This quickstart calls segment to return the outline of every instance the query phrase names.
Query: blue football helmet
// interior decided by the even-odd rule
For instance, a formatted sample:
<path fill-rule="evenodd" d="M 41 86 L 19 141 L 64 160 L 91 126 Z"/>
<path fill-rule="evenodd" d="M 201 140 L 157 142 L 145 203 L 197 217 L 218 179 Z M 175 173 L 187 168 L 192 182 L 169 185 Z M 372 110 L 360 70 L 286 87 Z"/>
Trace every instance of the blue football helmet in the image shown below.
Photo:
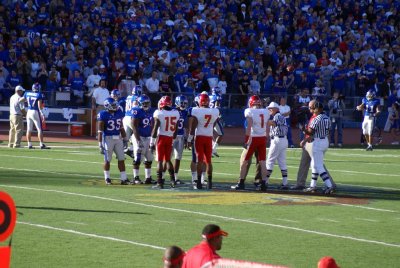
<path fill-rule="evenodd" d="M 184 110 L 188 107 L 188 100 L 184 95 L 180 95 L 175 98 L 175 105 L 181 109 Z"/>
<path fill-rule="evenodd" d="M 142 94 L 142 87 L 140 85 L 136 85 L 132 90 L 132 95 L 139 96 L 143 95 Z"/>
<path fill-rule="evenodd" d="M 147 110 L 150 109 L 151 105 L 151 101 L 149 97 L 146 95 L 144 94 L 140 96 L 137 100 L 139 107 L 143 109 L 143 110 Z"/>
<path fill-rule="evenodd" d="M 371 100 L 375 98 L 376 96 L 376 94 L 374 90 L 369 90 L 366 94 L 366 98 L 369 100 Z"/>
<path fill-rule="evenodd" d="M 220 95 L 221 94 L 221 90 L 218 86 L 214 86 L 216 87 L 213 87 L 211 91 L 212 95 L 216 94 Z"/>
<path fill-rule="evenodd" d="M 117 100 L 121 97 L 121 93 L 120 92 L 118 89 L 113 89 L 111 92 L 110 96 L 116 100 Z"/>
<path fill-rule="evenodd" d="M 32 87 L 32 91 L 35 92 L 39 92 L 41 89 L 41 85 L 37 82 L 33 84 Z"/>
<path fill-rule="evenodd" d="M 118 108 L 118 104 L 116 100 L 110 97 L 108 98 L 104 101 L 104 106 L 107 111 L 116 111 Z"/>
<path fill-rule="evenodd" d="M 196 107 L 199 107 L 199 100 L 200 94 L 199 94 L 195 96 L 194 101 Z"/>
<path fill-rule="evenodd" d="M 220 95 L 218 94 L 212 94 L 210 98 L 210 108 L 216 108 L 220 107 L 220 104 L 222 99 Z"/>

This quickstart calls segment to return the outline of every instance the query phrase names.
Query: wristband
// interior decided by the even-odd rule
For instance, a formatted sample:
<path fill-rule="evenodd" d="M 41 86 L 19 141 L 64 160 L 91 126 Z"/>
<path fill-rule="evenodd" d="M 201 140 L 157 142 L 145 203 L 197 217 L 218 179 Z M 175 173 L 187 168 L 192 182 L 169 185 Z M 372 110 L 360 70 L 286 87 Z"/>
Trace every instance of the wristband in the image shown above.
<path fill-rule="evenodd" d="M 192 142 L 193 138 L 193 135 L 188 135 L 187 142 Z"/>

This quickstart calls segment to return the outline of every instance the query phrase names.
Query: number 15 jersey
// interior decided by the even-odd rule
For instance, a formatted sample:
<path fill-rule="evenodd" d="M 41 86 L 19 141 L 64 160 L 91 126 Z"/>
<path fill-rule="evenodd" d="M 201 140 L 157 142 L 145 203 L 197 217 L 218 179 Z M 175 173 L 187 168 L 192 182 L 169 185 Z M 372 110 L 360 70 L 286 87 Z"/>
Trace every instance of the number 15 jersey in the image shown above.
<path fill-rule="evenodd" d="M 218 118 L 220 114 L 219 110 L 215 108 L 202 108 L 194 107 L 191 112 L 191 116 L 195 117 L 197 119 L 198 123 L 195 134 L 197 136 L 204 136 L 211 137 L 213 136 L 213 132 L 214 124 Z"/>
<path fill-rule="evenodd" d="M 177 126 L 178 121 L 180 117 L 179 111 L 175 110 L 156 110 L 153 115 L 153 119 L 158 119 L 160 122 L 159 130 L 158 131 L 158 135 L 168 136 L 169 137 L 173 137 L 173 135 Z"/>

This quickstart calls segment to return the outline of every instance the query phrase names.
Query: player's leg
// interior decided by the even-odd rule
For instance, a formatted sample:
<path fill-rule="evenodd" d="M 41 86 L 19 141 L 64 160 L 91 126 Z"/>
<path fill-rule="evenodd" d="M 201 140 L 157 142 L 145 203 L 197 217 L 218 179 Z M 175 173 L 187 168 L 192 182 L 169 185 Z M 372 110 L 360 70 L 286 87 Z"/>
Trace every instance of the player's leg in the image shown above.
<path fill-rule="evenodd" d="M 172 145 L 173 142 L 172 137 L 168 137 L 169 142 L 166 142 L 165 149 L 165 155 L 164 159 L 166 167 L 168 171 L 170 177 L 171 187 L 175 187 L 175 186 L 174 167 L 171 161 Z"/>
<path fill-rule="evenodd" d="M 157 162 L 158 160 L 157 167 L 157 183 L 156 187 L 161 188 L 161 190 L 164 186 L 164 182 L 162 176 L 162 175 L 164 168 L 165 150 L 164 145 L 164 137 L 162 136 L 160 136 L 157 141 L 157 146 L 156 144 L 157 150 Z"/>
<path fill-rule="evenodd" d="M 139 145 L 139 143 L 135 141 L 132 145 L 133 151 L 133 155 L 132 153 L 133 159 L 133 163 L 132 161 L 133 167 L 133 183 L 141 184 L 141 179 L 140 181 L 139 173 L 140 165 L 142 161 L 142 149 Z M 127 153 L 128 155 L 130 154 L 128 153 Z"/>
<path fill-rule="evenodd" d="M 237 184 L 231 187 L 233 189 L 237 190 L 241 190 L 245 189 L 245 180 L 248 173 L 249 161 L 254 153 L 256 146 L 256 141 L 254 138 L 250 138 L 247 144 L 247 148 L 244 149 L 241 156 L 240 163 L 240 167 L 239 180 Z"/>
<path fill-rule="evenodd" d="M 15 135 L 15 141 L 14 148 L 18 148 L 21 147 L 21 142 L 23 134 L 24 126 L 23 118 L 22 115 L 18 115 L 16 118 L 15 122 L 14 126 L 15 125 L 16 134 Z"/>
<path fill-rule="evenodd" d="M 212 155 L 219 157 L 218 152 L 217 154 L 217 149 L 222 140 L 224 133 L 222 124 L 218 120 L 216 125 L 215 125 L 214 129 L 217 135 L 215 142 L 213 142 L 212 147 Z"/>
<path fill-rule="evenodd" d="M 280 168 L 282 177 L 282 183 L 280 187 L 281 190 L 285 190 L 289 189 L 288 186 L 288 179 L 287 160 L 287 156 L 288 140 L 286 139 L 279 139 L 279 145 L 278 143 L 279 149 L 279 153 L 277 159 L 278 164 Z"/>
<path fill-rule="evenodd" d="M 28 110 L 27 113 L 27 117 L 26 115 L 27 121 L 27 130 L 26 135 L 28 146 L 29 149 L 33 149 L 33 147 L 31 141 L 31 136 L 33 129 L 34 124 L 33 121 L 33 117 L 34 111 L 32 110 Z"/>
<path fill-rule="evenodd" d="M 10 118 L 10 125 L 9 136 L 9 140 L 8 147 L 12 148 L 16 143 L 16 117 L 18 116 L 14 115 L 10 115 L 9 120 Z"/>
<path fill-rule="evenodd" d="M 173 147 L 175 163 L 174 168 L 175 178 L 176 184 L 183 184 L 183 182 L 179 180 L 179 175 L 180 163 L 182 158 L 184 147 L 184 137 L 182 136 L 178 136 L 174 141 Z"/>
<path fill-rule="evenodd" d="M 147 137 L 142 139 L 143 144 L 142 155 L 144 156 L 145 178 L 145 184 L 151 184 L 152 182 L 152 176 L 151 169 L 152 163 L 154 159 L 154 155 L 152 153 L 150 149 L 150 137 Z"/>
<path fill-rule="evenodd" d="M 192 180 L 192 184 L 194 184 L 197 180 L 197 156 L 195 148 L 195 140 L 191 149 L 192 156 L 192 160 L 190 165 Z"/>
<path fill-rule="evenodd" d="M 127 178 L 127 176 L 125 166 L 125 159 L 123 143 L 122 139 L 120 140 L 113 140 L 114 142 L 114 146 L 113 150 L 115 153 L 117 157 L 118 163 L 118 168 L 120 172 L 120 181 L 121 185 L 125 185 L 130 184 L 130 182 Z"/>
<path fill-rule="evenodd" d="M 212 157 L 212 150 L 213 152 L 212 145 L 212 138 L 210 137 L 206 137 L 204 143 L 204 160 L 206 164 L 206 170 L 208 183 L 207 186 L 208 189 L 212 189 L 212 185 L 213 181 L 212 182 L 213 171 L 213 167 L 211 159 Z"/>
<path fill-rule="evenodd" d="M 265 178 L 263 178 L 263 182 L 264 181 L 266 185 L 268 185 L 270 176 L 271 176 L 274 167 L 275 161 L 276 161 L 279 154 L 279 150 L 277 144 L 278 138 L 273 138 L 275 139 L 271 139 L 270 146 L 268 153 L 268 156 L 266 161 L 266 165 L 267 173 Z"/>
<path fill-rule="evenodd" d="M 196 167 L 197 173 L 197 181 L 196 186 L 197 184 L 197 189 L 202 189 L 202 177 L 201 175 L 203 171 L 204 159 L 205 158 L 204 151 L 204 139 L 203 141 L 202 137 L 196 137 L 195 140 L 195 144 L 197 163 Z"/>
<path fill-rule="evenodd" d="M 35 111 L 34 118 L 33 116 L 34 120 L 33 121 L 38 132 L 38 138 L 40 143 L 40 147 L 41 149 L 45 149 L 47 147 L 44 145 L 43 138 L 42 119 L 42 118 L 38 111 Z"/>
<path fill-rule="evenodd" d="M 128 148 L 125 148 L 125 153 L 132 158 L 133 158 L 134 154 L 133 156 L 134 149 L 133 148 L 132 136 L 133 132 L 131 118 L 130 116 L 125 116 L 123 119 L 123 123 L 124 129 L 126 133 L 126 136 L 129 142 L 128 144 Z"/>
<path fill-rule="evenodd" d="M 261 141 L 257 148 L 256 147 L 257 155 L 258 166 L 260 170 L 261 178 L 260 182 L 256 185 L 257 189 L 258 189 L 262 191 L 266 191 L 267 189 L 267 182 L 268 178 L 267 177 L 268 175 L 266 161 L 267 156 L 266 155 L 266 140 L 264 136 L 260 141 Z"/>
<path fill-rule="evenodd" d="M 113 150 L 109 148 L 113 147 L 112 146 L 111 141 L 113 140 L 106 136 L 103 140 L 104 150 L 104 160 L 103 169 L 105 182 L 108 186 L 109 185 L 111 184 L 110 173 L 110 163 L 112 159 Z"/>

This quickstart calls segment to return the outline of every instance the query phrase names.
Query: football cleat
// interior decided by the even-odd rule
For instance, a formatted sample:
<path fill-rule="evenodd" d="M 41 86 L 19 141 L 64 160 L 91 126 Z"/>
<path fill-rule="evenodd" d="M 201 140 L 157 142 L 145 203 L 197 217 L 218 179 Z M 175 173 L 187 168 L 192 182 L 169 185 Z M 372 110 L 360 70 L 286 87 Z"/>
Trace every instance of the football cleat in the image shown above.
<path fill-rule="evenodd" d="M 105 181 L 106 185 L 111 185 L 112 183 L 110 179 L 108 177 Z"/>
<path fill-rule="evenodd" d="M 332 187 L 328 187 L 324 189 L 323 192 L 325 194 L 333 194 L 335 191 L 336 190 Z"/>
<path fill-rule="evenodd" d="M 29 148 L 27 149 L 33 149 L 35 148 L 31 145 L 27 147 Z"/>
<path fill-rule="evenodd" d="M 170 182 L 170 186 L 171 188 L 175 188 L 176 184 L 176 181 L 173 179 L 171 179 Z"/>
<path fill-rule="evenodd" d="M 207 185 L 207 189 L 210 190 L 212 189 L 212 180 L 209 180 Z"/>
<path fill-rule="evenodd" d="M 287 185 L 280 184 L 282 185 L 278 186 L 278 189 L 281 190 L 288 190 L 289 188 L 289 186 Z"/>
<path fill-rule="evenodd" d="M 132 158 L 134 158 L 134 155 L 133 150 L 131 150 L 127 149 L 125 152 L 125 154 Z"/>
<path fill-rule="evenodd" d="M 291 187 L 290 186 L 290 190 L 304 190 L 305 188 L 305 187 L 300 185 L 296 185 Z"/>
<path fill-rule="evenodd" d="M 181 185 L 186 184 L 184 182 L 180 180 L 177 180 L 175 181 L 176 185 Z"/>
<path fill-rule="evenodd" d="M 122 180 L 120 181 L 120 185 L 130 185 L 131 183 L 128 179 L 126 180 Z"/>
<path fill-rule="evenodd" d="M 163 189 L 164 188 L 164 184 L 162 183 L 158 183 L 154 186 L 152 187 L 155 189 Z"/>
<path fill-rule="evenodd" d="M 215 151 L 213 151 L 212 154 L 212 156 L 220 157 L 218 153 Z"/>
<path fill-rule="evenodd" d="M 44 144 L 43 143 L 40 147 L 40 149 L 50 149 L 50 147 L 48 147 Z"/>
<path fill-rule="evenodd" d="M 373 149 L 372 145 L 369 145 L 366 149 L 366 151 L 373 151 Z"/>
<path fill-rule="evenodd" d="M 203 187 L 202 183 L 200 182 L 202 181 L 195 181 L 195 188 L 193 189 L 201 190 Z"/>
<path fill-rule="evenodd" d="M 256 189 L 261 192 L 266 192 L 267 188 L 268 190 L 268 185 L 265 181 L 261 181 L 258 188 Z"/>
<path fill-rule="evenodd" d="M 146 178 L 144 184 L 153 184 L 156 182 L 150 177 L 148 178 Z"/>
<path fill-rule="evenodd" d="M 133 181 L 133 184 L 143 184 L 143 183 L 138 176 L 136 176 Z"/>
<path fill-rule="evenodd" d="M 244 190 L 245 188 L 245 184 L 243 183 L 238 182 L 236 185 L 231 186 L 231 189 L 238 190 Z"/>
<path fill-rule="evenodd" d="M 305 189 L 304 188 L 304 192 L 312 193 L 316 193 L 317 191 L 317 187 L 309 187 Z"/>

